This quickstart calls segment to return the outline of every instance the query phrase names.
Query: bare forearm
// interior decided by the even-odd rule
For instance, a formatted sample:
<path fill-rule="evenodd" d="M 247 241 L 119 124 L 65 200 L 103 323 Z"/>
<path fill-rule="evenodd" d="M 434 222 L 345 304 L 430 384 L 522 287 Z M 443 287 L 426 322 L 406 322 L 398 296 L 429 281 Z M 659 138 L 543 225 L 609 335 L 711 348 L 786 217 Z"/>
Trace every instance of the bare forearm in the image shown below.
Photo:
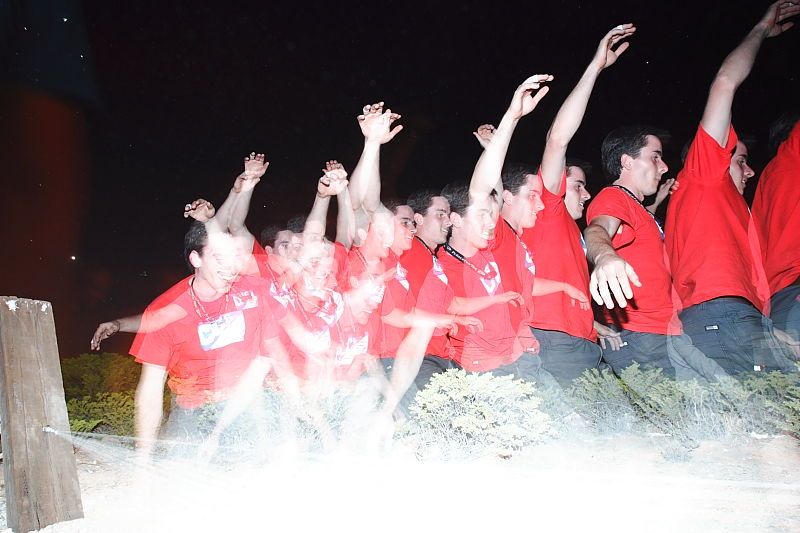
<path fill-rule="evenodd" d="M 374 212 L 377 206 L 372 206 L 368 198 L 370 191 L 371 182 L 375 181 L 380 182 L 380 143 L 376 141 L 372 141 L 366 140 L 360 159 L 351 176 L 349 187 L 352 209 L 357 210 L 363 207 L 369 212 Z"/>
<path fill-rule="evenodd" d="M 566 283 L 544 278 L 536 277 L 533 284 L 532 293 L 533 296 L 543 296 L 565 291 Z"/>
<path fill-rule="evenodd" d="M 475 297 L 471 298 L 463 297 L 454 297 L 450 305 L 446 311 L 450 314 L 468 316 L 473 315 L 487 308 L 496 303 L 496 299 L 491 296 L 486 296 L 482 297 Z"/>
<path fill-rule="evenodd" d="M 595 263 L 599 257 L 611 254 L 616 255 L 616 252 L 612 244 L 610 236 L 604 228 L 591 224 L 585 229 L 584 233 L 587 249 L 587 258 L 591 263 Z"/>
<path fill-rule="evenodd" d="M 346 190 L 337 195 L 337 203 L 338 209 L 337 216 L 336 241 L 348 248 L 352 246 L 355 230 L 355 216 L 353 212 L 352 207 L 349 190 Z"/>
<path fill-rule="evenodd" d="M 483 198 L 490 194 L 492 190 L 497 190 L 501 194 L 502 188 L 501 173 L 510 141 L 519 120 L 506 113 L 498 126 L 490 144 L 482 153 L 475 167 L 470 183 L 470 193 L 477 198 Z"/>
<path fill-rule="evenodd" d="M 326 231 L 327 218 L 327 214 L 330 202 L 330 197 L 323 197 L 317 194 L 314 201 L 312 208 L 306 220 L 304 232 L 308 234 L 314 234 L 324 236 Z"/>

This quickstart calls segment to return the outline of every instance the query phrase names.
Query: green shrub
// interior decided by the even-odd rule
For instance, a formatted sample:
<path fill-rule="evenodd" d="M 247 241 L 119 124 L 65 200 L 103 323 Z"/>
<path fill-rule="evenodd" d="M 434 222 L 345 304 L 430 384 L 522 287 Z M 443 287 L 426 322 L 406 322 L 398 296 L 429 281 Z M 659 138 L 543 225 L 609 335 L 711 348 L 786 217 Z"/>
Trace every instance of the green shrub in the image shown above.
<path fill-rule="evenodd" d="M 458 455 L 505 454 L 542 441 L 552 435 L 551 421 L 549 416 L 539 410 L 541 399 L 532 383 L 514 379 L 510 376 L 496 377 L 490 374 L 480 374 L 468 373 L 463 370 L 449 370 L 432 377 L 427 387 L 418 393 L 410 409 L 412 416 L 412 433 L 416 439 L 422 454 L 435 449 L 449 456 Z"/>
<path fill-rule="evenodd" d="M 70 399 L 67 403 L 67 407 L 71 430 L 77 432 L 92 432 L 103 426 L 103 432 L 119 435 L 134 435 L 134 394 L 132 390 L 124 392 L 103 392 L 96 395 Z"/>
<path fill-rule="evenodd" d="M 79 356 L 60 360 L 65 394 L 66 399 L 89 397 L 104 392 L 120 392 L 134 390 L 138 382 L 140 371 L 140 365 L 129 355 L 106 353 L 86 353 Z"/>

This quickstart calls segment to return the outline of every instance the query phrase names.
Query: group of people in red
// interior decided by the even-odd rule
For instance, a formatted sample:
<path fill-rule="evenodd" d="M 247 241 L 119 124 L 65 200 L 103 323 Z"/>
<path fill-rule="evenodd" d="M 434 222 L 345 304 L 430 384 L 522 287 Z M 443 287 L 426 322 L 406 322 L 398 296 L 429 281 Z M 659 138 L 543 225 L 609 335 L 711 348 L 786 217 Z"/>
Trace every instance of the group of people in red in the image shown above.
<path fill-rule="evenodd" d="M 176 404 L 170 414 L 186 423 L 192 413 L 210 404 L 221 407 L 210 438 L 218 438 L 264 387 L 295 394 L 320 383 L 345 388 L 366 378 L 380 381 L 383 413 L 402 413 L 435 373 L 454 368 L 532 380 L 545 387 L 566 387 L 586 370 L 607 364 L 616 373 L 635 362 L 679 379 L 715 380 L 720 376 L 767 370 L 795 371 L 800 348 L 800 189 L 794 185 L 800 171 L 800 115 L 785 115 L 770 132 L 778 151 L 760 177 L 751 211 L 742 194 L 754 172 L 747 164 L 747 148 L 731 125 L 734 94 L 748 76 L 763 41 L 787 31 L 800 6 L 789 0 L 778 0 L 723 62 L 711 85 L 706 106 L 676 179 L 661 180 L 666 171 L 659 129 L 639 126 L 614 128 L 601 143 L 602 163 L 610 182 L 589 204 L 583 233 L 578 225 L 589 198 L 586 169 L 567 160 L 568 145 L 580 126 L 598 76 L 621 58 L 637 28 L 622 23 L 604 36 L 580 80 L 561 106 L 548 131 L 539 167 L 503 166 L 515 126 L 547 95 L 551 74 L 532 75 L 517 88 L 497 127 L 484 124 L 474 133 L 483 149 L 469 182 L 448 185 L 441 191 L 419 191 L 403 202 L 381 202 L 380 150 L 401 131 L 400 117 L 381 102 L 366 106 L 358 118 L 365 149 L 350 176 L 338 161 L 326 162 L 311 211 L 301 224 L 265 230 L 257 240 L 244 225 L 253 191 L 269 165 L 263 154 L 250 153 L 225 202 L 217 209 L 203 199 L 187 204 L 184 215 L 195 219 L 185 237 L 185 256 L 193 273 L 157 298 L 141 315 L 101 324 L 92 340 L 93 347 L 119 330 L 137 333 L 130 352 L 143 367 L 135 398 L 138 447 L 148 455 L 162 423 L 163 386 L 167 381 Z M 326 239 L 327 210 L 334 197 L 338 207 L 334 242 Z M 670 195 L 665 224 L 654 215 L 657 205 Z"/>

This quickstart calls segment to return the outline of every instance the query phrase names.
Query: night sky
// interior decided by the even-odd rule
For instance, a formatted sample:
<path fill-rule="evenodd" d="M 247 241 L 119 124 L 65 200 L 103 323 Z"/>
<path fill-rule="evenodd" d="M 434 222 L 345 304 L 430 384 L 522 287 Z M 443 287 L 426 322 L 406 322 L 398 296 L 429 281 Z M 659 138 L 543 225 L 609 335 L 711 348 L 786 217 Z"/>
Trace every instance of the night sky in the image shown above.
<path fill-rule="evenodd" d="M 254 196 L 248 225 L 255 234 L 265 225 L 308 210 L 323 162 L 334 157 L 353 170 L 363 142 L 355 118 L 364 104 L 382 100 L 402 117 L 405 130 L 382 150 L 384 191 L 401 198 L 419 187 L 436 187 L 469 177 L 480 148 L 470 133 L 483 122 L 498 122 L 516 86 L 531 73 L 553 73 L 550 95 L 518 126 L 508 158 L 533 163 L 540 159 L 544 136 L 555 113 L 587 65 L 601 37 L 616 24 L 633 22 L 638 30 L 620 61 L 602 74 L 569 154 L 593 163 L 592 189 L 601 187 L 599 144 L 607 131 L 622 124 L 647 123 L 668 130 L 672 137 L 665 154 L 673 178 L 679 169 L 678 152 L 699 121 L 710 81 L 722 60 L 764 13 L 767 2 L 587 2 L 583 1 L 410 3 L 397 1 L 348 4 L 341 2 L 110 2 L 95 0 L 73 5 L 66 22 L 53 7 L 53 32 L 67 31 L 66 47 L 38 60 L 37 67 L 52 74 L 44 87 L 80 106 L 87 114 L 91 165 L 90 187 L 83 231 L 75 257 L 83 294 L 81 302 L 86 344 L 98 320 L 138 312 L 160 292 L 186 274 L 182 263 L 183 205 L 200 196 L 220 205 L 241 167 L 242 157 L 252 150 L 265 152 L 271 165 Z M 800 29 L 765 42 L 751 76 L 737 94 L 733 118 L 738 130 L 757 139 L 751 158 L 757 172 L 765 165 L 767 125 L 782 111 L 798 104 Z M 106 344 L 106 348 L 127 351 L 130 336 Z M 19 76 L 25 84 L 44 83 Z"/>

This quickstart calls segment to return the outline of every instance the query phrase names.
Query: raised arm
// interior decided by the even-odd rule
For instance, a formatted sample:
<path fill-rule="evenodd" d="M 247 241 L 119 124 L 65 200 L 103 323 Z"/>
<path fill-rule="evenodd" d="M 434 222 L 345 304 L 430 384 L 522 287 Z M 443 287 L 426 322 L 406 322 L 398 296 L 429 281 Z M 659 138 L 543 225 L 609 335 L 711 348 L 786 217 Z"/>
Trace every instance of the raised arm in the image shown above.
<path fill-rule="evenodd" d="M 763 17 L 747 35 L 744 39 L 725 59 L 712 83 L 701 123 L 702 127 L 722 146 L 727 145 L 733 99 L 738 88 L 749 75 L 762 42 L 767 38 L 778 36 L 793 26 L 793 22 L 783 22 L 788 18 L 800 13 L 800 6 L 797 2 L 789 0 L 780 0 L 771 5 Z"/>
<path fill-rule="evenodd" d="M 621 309 L 627 306 L 627 301 L 633 298 L 631 284 L 641 287 L 638 276 L 630 264 L 619 256 L 612 245 L 611 236 L 617 232 L 621 224 L 620 220 L 614 217 L 603 215 L 595 218 L 587 227 L 584 232 L 587 249 L 587 259 L 595 265 L 590 280 L 590 292 L 595 302 L 599 305 L 605 305 L 610 309 L 614 307 L 614 298 Z"/>
<path fill-rule="evenodd" d="M 561 183 L 561 179 L 566 163 L 566 153 L 568 145 L 577 131 L 583 119 L 588 102 L 597 79 L 602 70 L 614 64 L 618 58 L 629 46 L 628 41 L 616 46 L 620 41 L 632 35 L 637 29 L 631 24 L 622 24 L 614 28 L 603 37 L 592 60 L 577 84 L 560 108 L 547 134 L 541 169 L 544 186 L 554 194 L 558 194 Z"/>
<path fill-rule="evenodd" d="M 392 127 L 395 121 L 400 118 L 400 114 L 392 113 L 390 109 L 383 110 L 383 101 L 370 105 L 364 106 L 363 113 L 357 117 L 364 139 L 364 148 L 361 156 L 352 174 L 350 188 L 351 204 L 354 211 L 362 209 L 371 214 L 378 209 L 380 202 L 380 146 L 390 141 L 404 128 L 400 125 Z"/>
<path fill-rule="evenodd" d="M 252 152 L 249 156 L 244 158 L 244 171 L 235 179 L 234 184 L 225 201 L 217 211 L 215 218 L 222 229 L 228 231 L 234 236 L 244 238 L 251 249 L 255 238 L 246 227 L 245 222 L 248 213 L 253 190 L 267 170 L 269 162 L 265 160 L 265 155 Z"/>
<path fill-rule="evenodd" d="M 530 113 L 550 89 L 542 84 L 553 80 L 553 76 L 546 74 L 538 74 L 528 78 L 516 89 L 510 105 L 497 128 L 493 137 L 482 153 L 475 167 L 470 183 L 470 196 L 478 200 L 486 198 L 494 190 L 498 192 L 498 197 L 502 197 L 502 185 L 501 176 L 502 168 L 510 141 L 517 124 L 522 117 Z"/>
<path fill-rule="evenodd" d="M 318 181 L 317 193 L 311 211 L 306 219 L 304 230 L 304 240 L 309 238 L 316 240 L 323 238 L 326 232 L 327 218 L 327 214 L 331 196 L 337 195 L 346 191 L 348 183 L 347 180 L 347 173 L 342 165 L 334 160 L 326 162 L 326 166 L 323 170 L 324 174 Z"/>

